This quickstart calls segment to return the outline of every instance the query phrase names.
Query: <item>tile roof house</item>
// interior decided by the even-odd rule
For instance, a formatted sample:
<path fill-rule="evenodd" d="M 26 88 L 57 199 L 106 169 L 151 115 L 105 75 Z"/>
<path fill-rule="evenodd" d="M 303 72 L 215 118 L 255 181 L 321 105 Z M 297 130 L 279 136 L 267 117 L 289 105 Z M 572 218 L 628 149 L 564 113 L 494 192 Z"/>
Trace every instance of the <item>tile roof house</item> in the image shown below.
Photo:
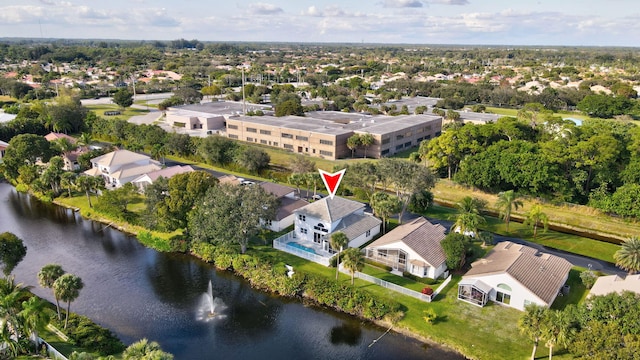
<path fill-rule="evenodd" d="M 435 279 L 443 275 L 446 271 L 446 256 L 440 244 L 445 237 L 446 229 L 441 225 L 431 223 L 422 216 L 410 222 L 403 224 L 374 241 L 365 248 L 366 257 L 370 259 L 391 267 L 394 271 L 407 272 L 419 277 L 426 277 Z"/>
<path fill-rule="evenodd" d="M 598 278 L 590 291 L 589 296 L 605 295 L 614 292 L 621 293 L 625 291 L 630 291 L 640 295 L 640 274 L 636 274 L 634 275 L 627 275 L 625 279 L 617 275 L 603 276 Z"/>
<path fill-rule="evenodd" d="M 147 156 L 126 150 L 117 150 L 95 158 L 91 159 L 92 168 L 84 172 L 86 175 L 95 176 L 102 176 L 105 180 L 107 187 L 117 188 L 135 179 L 141 175 L 159 170 L 161 169 L 160 163 Z"/>
<path fill-rule="evenodd" d="M 482 306 L 489 300 L 521 310 L 527 305 L 533 303 L 543 306 L 549 307 L 560 292 L 568 277 L 572 264 L 566 260 L 554 255 L 539 252 L 534 248 L 506 241 L 500 243 L 483 258 L 471 264 L 472 268 L 464 275 L 458 285 L 458 299 L 477 305 Z"/>
<path fill-rule="evenodd" d="M 355 201 L 336 196 L 332 198 L 327 197 L 295 210 L 294 233 L 298 243 L 307 247 L 317 248 L 316 253 L 329 257 L 335 252 L 330 245 L 330 235 L 335 232 L 343 232 L 349 240 L 348 247 L 358 247 L 370 240 L 380 232 L 381 220 L 364 212 L 365 205 Z"/>
<path fill-rule="evenodd" d="M 63 169 L 67 171 L 75 171 L 80 169 L 80 165 L 78 162 L 78 157 L 86 151 L 86 149 L 74 149 L 76 150 L 64 152 L 62 155 L 62 157 L 64 164 Z M 51 132 L 44 136 L 47 141 L 52 142 L 56 141 L 60 139 L 67 139 L 70 143 L 75 145 L 78 140 L 64 133 Z"/>
<path fill-rule="evenodd" d="M 158 178 L 162 177 L 168 179 L 178 174 L 193 172 L 194 170 L 191 166 L 187 165 L 183 166 L 177 165 L 143 174 L 131 181 L 142 193 L 146 188 L 146 187 L 154 183 Z"/>
<path fill-rule="evenodd" d="M 310 204 L 306 201 L 295 196 L 295 189 L 290 187 L 270 182 L 262 182 L 257 185 L 273 195 L 279 200 L 279 204 L 275 219 L 266 224 L 270 230 L 278 232 L 283 230 L 292 225 L 293 225 L 295 216 L 294 211 Z"/>

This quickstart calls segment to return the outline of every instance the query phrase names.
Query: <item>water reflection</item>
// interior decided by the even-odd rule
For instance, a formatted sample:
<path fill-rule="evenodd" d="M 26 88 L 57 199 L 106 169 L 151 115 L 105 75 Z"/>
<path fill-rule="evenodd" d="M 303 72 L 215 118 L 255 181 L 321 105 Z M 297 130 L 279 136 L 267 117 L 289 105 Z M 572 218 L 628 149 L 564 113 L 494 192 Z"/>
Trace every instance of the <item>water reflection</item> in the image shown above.
<path fill-rule="evenodd" d="M 127 345 L 144 337 L 158 342 L 177 359 L 359 359 L 368 360 L 399 359 L 419 359 L 460 360 L 461 356 L 436 348 L 425 351 L 421 343 L 390 332 L 372 347 L 367 347 L 386 330 L 367 324 L 361 324 L 357 319 L 253 290 L 249 285 L 229 272 L 217 272 L 210 266 L 187 256 L 160 253 L 144 247 L 133 238 L 104 225 L 83 220 L 72 211 L 41 204 L 25 195 L 17 194 L 10 185 L 0 183 L 0 232 L 11 231 L 24 240 L 28 250 L 25 258 L 14 271 L 17 281 L 34 286 L 33 292 L 53 302 L 51 291 L 37 286 L 37 272 L 46 264 L 56 262 L 67 271 L 81 276 L 85 285 L 72 309 L 113 330 Z M 198 322 L 195 317 L 201 295 L 207 291 L 209 279 L 212 284 L 212 294 L 222 300 L 228 307 L 225 311 L 226 318 L 211 322 Z"/>
<path fill-rule="evenodd" d="M 342 344 L 346 344 L 352 346 L 357 345 L 360 341 L 361 336 L 362 332 L 360 326 L 352 323 L 343 323 L 339 326 L 335 326 L 331 328 L 330 335 L 330 339 L 331 343 L 337 345 Z"/>

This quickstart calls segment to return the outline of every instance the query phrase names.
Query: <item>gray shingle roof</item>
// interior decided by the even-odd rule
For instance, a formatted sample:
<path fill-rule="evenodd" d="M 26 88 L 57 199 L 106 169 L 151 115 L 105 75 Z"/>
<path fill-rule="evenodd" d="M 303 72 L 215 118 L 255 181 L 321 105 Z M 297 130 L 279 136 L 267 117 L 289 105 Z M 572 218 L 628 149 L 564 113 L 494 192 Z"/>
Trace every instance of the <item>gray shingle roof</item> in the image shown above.
<path fill-rule="evenodd" d="M 342 220 L 338 226 L 334 231 L 334 233 L 339 231 L 344 233 L 350 241 L 365 233 L 367 231 L 381 224 L 381 220 L 369 215 L 351 214 L 342 219 Z"/>
<path fill-rule="evenodd" d="M 465 274 L 465 278 L 501 273 L 507 273 L 548 304 L 552 303 L 566 280 L 573 264 L 562 258 L 549 254 L 539 252 L 533 248 L 506 241 L 500 243 L 483 258 L 473 263 L 471 269 Z"/>
<path fill-rule="evenodd" d="M 280 200 L 280 204 L 277 210 L 276 219 L 279 221 L 283 219 L 292 214 L 295 210 L 310 204 L 306 201 L 301 199 L 293 199 L 285 197 L 281 197 Z"/>
<path fill-rule="evenodd" d="M 356 201 L 350 200 L 336 196 L 332 199 L 331 197 L 326 197 L 297 210 L 296 213 L 309 216 L 320 219 L 324 221 L 332 223 L 365 207 L 365 205 Z"/>
<path fill-rule="evenodd" d="M 295 191 L 293 188 L 286 186 L 270 182 L 262 182 L 258 184 L 266 191 L 272 194 L 277 198 L 281 198 Z"/>
<path fill-rule="evenodd" d="M 398 242 L 403 242 L 418 254 L 432 266 L 437 267 L 446 261 L 446 256 L 440 244 L 445 237 L 445 233 L 446 229 L 441 225 L 437 224 L 433 224 L 423 217 L 419 217 L 411 222 L 401 225 L 378 239 L 369 245 L 369 247 L 377 247 Z"/>

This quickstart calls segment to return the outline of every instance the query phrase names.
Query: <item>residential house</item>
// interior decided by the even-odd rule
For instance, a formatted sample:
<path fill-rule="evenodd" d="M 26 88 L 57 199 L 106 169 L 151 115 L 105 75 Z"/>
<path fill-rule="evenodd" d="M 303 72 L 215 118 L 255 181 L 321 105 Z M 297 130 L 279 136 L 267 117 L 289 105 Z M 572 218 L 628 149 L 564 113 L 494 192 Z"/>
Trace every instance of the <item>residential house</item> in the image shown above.
<path fill-rule="evenodd" d="M 5 142 L 0 140 L 0 163 L 1 163 L 4 156 L 6 150 L 9 145 L 9 144 Z"/>
<path fill-rule="evenodd" d="M 92 168 L 84 172 L 86 175 L 95 176 L 102 176 L 105 180 L 107 187 L 116 188 L 121 186 L 137 178 L 141 175 L 156 171 L 161 169 L 160 163 L 152 159 L 148 156 L 125 150 L 117 150 L 95 158 L 91 159 Z"/>
<path fill-rule="evenodd" d="M 359 247 L 370 240 L 380 232 L 381 220 L 364 212 L 365 204 L 355 201 L 336 196 L 321 199 L 294 211 L 294 235 L 298 244 L 308 248 L 314 249 L 315 253 L 327 257 L 332 256 L 336 249 L 332 249 L 330 245 L 331 234 L 335 232 L 343 232 L 349 240 L 347 247 Z"/>
<path fill-rule="evenodd" d="M 85 149 L 74 149 L 76 150 L 68 151 L 64 152 L 61 156 L 64 163 L 63 170 L 68 171 L 75 171 L 80 169 L 80 165 L 78 161 L 79 156 L 87 150 Z M 67 139 L 70 143 L 75 145 L 77 141 L 76 139 L 64 133 L 50 132 L 49 134 L 45 135 L 45 139 L 50 142 L 54 142 L 60 139 Z"/>
<path fill-rule="evenodd" d="M 193 172 L 194 170 L 191 166 L 187 165 L 183 166 L 177 165 L 143 174 L 131 181 L 139 190 L 141 192 L 145 191 L 146 187 L 154 183 L 158 178 L 163 177 L 168 179 L 176 175 L 184 173 Z"/>
<path fill-rule="evenodd" d="M 415 276 L 435 279 L 442 276 L 446 273 L 446 256 L 440 243 L 445 237 L 446 228 L 439 224 L 433 224 L 422 216 L 410 222 L 403 224 L 374 241 L 365 248 L 366 257 L 379 263 L 389 266 L 396 272 L 407 272 Z"/>
<path fill-rule="evenodd" d="M 279 203 L 275 219 L 267 222 L 266 226 L 271 230 L 277 232 L 281 231 L 292 225 L 293 225 L 295 216 L 293 212 L 309 204 L 310 203 L 295 196 L 295 189 L 290 187 L 270 182 L 262 182 L 258 184 L 260 186 L 266 191 L 274 195 L 278 199 Z"/>
<path fill-rule="evenodd" d="M 458 299 L 479 306 L 484 306 L 488 300 L 523 311 L 527 304 L 536 304 L 549 307 L 562 289 L 568 277 L 572 264 L 566 260 L 557 256 L 546 253 L 542 253 L 535 249 L 527 246 L 506 241 L 499 243 L 483 258 L 471 264 L 472 268 L 464 275 L 458 285 Z"/>
<path fill-rule="evenodd" d="M 617 275 L 603 276 L 598 278 L 590 291 L 589 296 L 605 295 L 614 292 L 621 293 L 625 291 L 630 291 L 640 295 L 640 274 L 636 274 L 634 275 L 628 275 L 624 278 Z"/>

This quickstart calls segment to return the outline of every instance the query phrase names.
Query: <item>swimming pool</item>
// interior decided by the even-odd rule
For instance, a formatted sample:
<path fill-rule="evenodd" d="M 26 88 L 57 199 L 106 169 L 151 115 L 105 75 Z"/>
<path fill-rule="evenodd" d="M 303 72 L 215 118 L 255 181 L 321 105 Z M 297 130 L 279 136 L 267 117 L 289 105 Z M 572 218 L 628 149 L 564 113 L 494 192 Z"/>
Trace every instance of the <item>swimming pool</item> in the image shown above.
<path fill-rule="evenodd" d="M 315 250 L 312 248 L 304 246 L 296 242 L 288 242 L 287 245 L 294 247 L 303 251 L 308 252 L 314 254 L 316 254 Z"/>

